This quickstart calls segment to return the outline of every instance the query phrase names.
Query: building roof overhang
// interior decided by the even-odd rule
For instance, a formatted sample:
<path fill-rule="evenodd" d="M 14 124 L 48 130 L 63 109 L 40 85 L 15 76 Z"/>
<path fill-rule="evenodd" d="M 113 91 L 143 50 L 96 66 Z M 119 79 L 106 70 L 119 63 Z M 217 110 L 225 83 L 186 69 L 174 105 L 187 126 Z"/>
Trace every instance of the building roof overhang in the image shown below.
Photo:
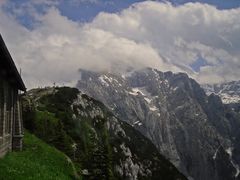
<path fill-rule="evenodd" d="M 11 56 L 3 39 L 0 33 L 0 71 L 2 75 L 7 77 L 8 81 L 19 90 L 24 91 L 26 91 L 26 88 L 24 83 L 21 77 Z"/>

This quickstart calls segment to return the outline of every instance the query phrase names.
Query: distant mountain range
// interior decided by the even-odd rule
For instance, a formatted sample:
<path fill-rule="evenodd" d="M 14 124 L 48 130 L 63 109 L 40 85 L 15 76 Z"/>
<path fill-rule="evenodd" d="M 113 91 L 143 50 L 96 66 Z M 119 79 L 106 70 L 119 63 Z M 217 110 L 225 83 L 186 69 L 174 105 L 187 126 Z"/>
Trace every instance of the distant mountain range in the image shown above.
<path fill-rule="evenodd" d="M 231 82 L 219 84 L 209 85 L 204 85 L 202 86 L 208 95 L 211 95 L 209 94 L 213 93 L 221 97 L 223 103 L 226 104 L 236 103 L 240 103 L 240 81 L 233 81 Z"/>
<path fill-rule="evenodd" d="M 240 161 L 240 113 L 228 106 L 223 104 L 217 93 L 208 96 L 198 83 L 183 73 L 176 74 L 169 72 L 164 73 L 154 69 L 148 68 L 136 71 L 125 74 L 99 73 L 82 70 L 80 79 L 77 86 L 80 90 L 104 103 L 119 119 L 123 120 L 139 131 L 154 143 L 160 153 L 170 160 L 176 167 L 190 179 L 201 180 L 227 180 L 240 179 L 240 173 L 239 169 Z"/>

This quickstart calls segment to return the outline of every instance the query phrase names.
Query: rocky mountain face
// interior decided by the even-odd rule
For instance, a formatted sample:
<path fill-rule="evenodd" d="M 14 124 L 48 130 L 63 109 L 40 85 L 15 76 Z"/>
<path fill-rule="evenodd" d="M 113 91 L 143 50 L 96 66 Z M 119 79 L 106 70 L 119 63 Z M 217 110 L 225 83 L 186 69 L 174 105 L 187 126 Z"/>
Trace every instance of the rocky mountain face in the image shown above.
<path fill-rule="evenodd" d="M 239 113 L 223 105 L 221 99 L 216 95 L 207 96 L 198 83 L 183 73 L 175 74 L 168 72 L 163 73 L 153 69 L 147 68 L 147 69 L 136 71 L 123 75 L 119 75 L 107 73 L 98 73 L 86 71 L 82 71 L 81 76 L 77 86 L 80 90 L 101 101 L 110 108 L 115 115 L 125 121 L 152 141 L 161 153 L 173 163 L 182 172 L 190 179 L 201 180 L 223 180 L 240 179 L 239 170 L 240 161 L 239 154 L 239 137 L 240 117 Z"/>
<path fill-rule="evenodd" d="M 204 85 L 202 86 L 208 95 L 212 94 L 212 93 L 216 94 L 221 97 L 223 103 L 225 104 L 229 104 L 240 103 L 240 81 L 233 81 L 231 82 L 219 84 L 209 85 Z"/>
<path fill-rule="evenodd" d="M 162 156 L 152 142 L 132 127 L 125 122 L 121 121 L 115 116 L 100 102 L 80 92 L 74 88 L 62 87 L 64 88 L 55 88 L 35 89 L 30 91 L 25 95 L 23 104 L 24 120 L 25 127 L 33 133 L 48 143 L 53 145 L 68 155 L 72 160 L 76 166 L 77 173 L 83 175 L 84 179 L 109 180 L 121 179 L 128 180 L 147 179 L 182 180 L 186 179 L 169 161 Z"/>

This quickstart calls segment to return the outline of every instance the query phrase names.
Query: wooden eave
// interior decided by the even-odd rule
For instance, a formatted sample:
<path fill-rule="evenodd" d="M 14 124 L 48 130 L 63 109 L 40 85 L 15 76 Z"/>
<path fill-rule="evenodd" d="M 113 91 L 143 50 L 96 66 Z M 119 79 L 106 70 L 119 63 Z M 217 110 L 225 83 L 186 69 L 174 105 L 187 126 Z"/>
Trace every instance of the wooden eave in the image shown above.
<path fill-rule="evenodd" d="M 1 35 L 0 33 L 0 73 L 1 73 L 0 75 L 6 78 L 10 84 L 17 88 L 17 89 L 22 91 L 26 91 L 26 88 L 24 83 L 19 73 L 13 60 Z"/>

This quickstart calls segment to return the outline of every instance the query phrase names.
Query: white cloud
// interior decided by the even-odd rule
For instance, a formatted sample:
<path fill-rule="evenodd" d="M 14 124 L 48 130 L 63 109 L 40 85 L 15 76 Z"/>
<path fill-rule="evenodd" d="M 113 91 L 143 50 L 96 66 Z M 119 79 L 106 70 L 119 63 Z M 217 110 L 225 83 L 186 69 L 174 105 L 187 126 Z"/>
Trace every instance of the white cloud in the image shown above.
<path fill-rule="evenodd" d="M 198 74 L 192 74 L 196 79 L 203 83 L 206 82 L 215 82 L 225 80 L 240 79 L 240 35 L 240 9 L 223 10 L 219 10 L 212 6 L 206 4 L 194 3 L 190 3 L 177 7 L 173 6 L 169 3 L 148 2 L 139 3 L 124 11 L 119 14 L 111 14 L 103 13 L 99 14 L 91 24 L 91 26 L 103 29 L 118 36 L 127 38 L 137 42 L 146 43 L 150 44 L 160 54 L 164 57 L 169 60 L 169 63 L 182 67 L 189 67 L 197 58 L 199 56 L 206 59 L 207 63 L 211 65 L 211 71 L 209 68 L 202 68 L 203 71 Z M 206 79 L 205 77 L 206 69 L 210 70 L 209 74 L 214 73 L 215 79 Z"/>
<path fill-rule="evenodd" d="M 176 71 L 185 71 L 200 82 L 208 82 L 212 83 L 220 81 L 240 79 L 240 9 L 223 10 L 219 10 L 212 6 L 198 3 L 189 3 L 181 6 L 175 7 L 169 4 L 147 1 L 148 2 L 139 3 L 117 14 L 100 13 L 93 21 L 87 24 L 82 24 L 72 21 L 61 15 L 59 11 L 55 8 L 50 8 L 45 15 L 40 15 L 38 19 L 40 22 L 33 30 L 29 30 L 22 26 L 12 17 L 7 16 L 4 12 L 0 10 L 0 30 L 3 35 L 16 62 L 23 70 L 23 75 L 28 87 L 43 85 L 48 85 L 54 82 L 61 84 L 75 83 L 79 77 L 78 70 L 79 68 L 102 71 L 124 71 L 129 68 L 140 68 L 149 66 L 165 71 L 169 70 Z M 199 73 L 193 72 L 189 66 L 200 56 L 206 60 L 207 66 L 201 68 Z"/>
<path fill-rule="evenodd" d="M 111 33 L 95 28 L 91 28 L 77 23 L 70 20 L 65 17 L 61 16 L 58 10 L 52 7 L 47 14 L 41 17 L 41 26 L 38 27 L 31 31 L 24 28 L 15 22 L 14 19 L 10 19 L 4 15 L 5 21 L 1 19 L 0 24 L 1 24 L 0 28 L 8 44 L 13 56 L 19 67 L 21 67 L 23 71 L 23 75 L 28 87 L 47 85 L 57 82 L 59 84 L 64 84 L 75 83 L 79 77 L 78 70 L 80 68 L 92 70 L 107 71 L 115 71 L 113 70 L 124 71 L 129 67 L 136 68 L 140 68 L 148 66 L 149 63 L 157 67 L 166 66 L 164 67 L 173 69 L 166 64 L 165 64 L 153 48 L 146 44 L 137 43 L 128 39 L 116 36 Z M 8 22 L 8 27 L 3 25 Z"/>

